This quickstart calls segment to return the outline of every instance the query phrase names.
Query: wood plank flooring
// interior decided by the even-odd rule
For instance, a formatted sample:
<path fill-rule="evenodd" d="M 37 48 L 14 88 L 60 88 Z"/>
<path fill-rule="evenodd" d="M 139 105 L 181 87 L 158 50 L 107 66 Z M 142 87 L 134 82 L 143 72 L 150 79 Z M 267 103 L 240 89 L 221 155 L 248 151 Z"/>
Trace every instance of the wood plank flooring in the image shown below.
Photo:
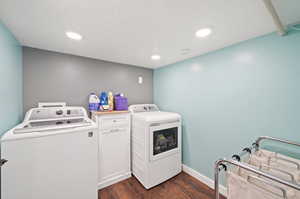
<path fill-rule="evenodd" d="M 99 199 L 214 199 L 214 191 L 210 188 L 196 179 L 183 172 L 178 175 L 167 181 L 147 191 L 138 181 L 134 176 L 128 179 L 118 183 L 105 188 L 99 191 Z M 219 198 L 224 199 L 224 196 Z"/>

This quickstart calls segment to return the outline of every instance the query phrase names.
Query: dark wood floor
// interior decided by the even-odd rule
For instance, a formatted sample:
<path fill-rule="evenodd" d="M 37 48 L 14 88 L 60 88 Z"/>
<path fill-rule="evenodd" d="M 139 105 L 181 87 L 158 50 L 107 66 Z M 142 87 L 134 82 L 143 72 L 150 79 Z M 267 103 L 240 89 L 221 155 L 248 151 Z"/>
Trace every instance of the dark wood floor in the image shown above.
<path fill-rule="evenodd" d="M 167 181 L 149 190 L 147 190 L 140 184 L 136 178 L 132 177 L 128 179 L 118 183 L 105 188 L 99 191 L 99 199 L 161 199 L 214 199 L 214 191 L 210 188 L 196 179 L 187 174 L 183 172 L 178 175 Z M 219 198 L 224 199 L 224 196 Z"/>

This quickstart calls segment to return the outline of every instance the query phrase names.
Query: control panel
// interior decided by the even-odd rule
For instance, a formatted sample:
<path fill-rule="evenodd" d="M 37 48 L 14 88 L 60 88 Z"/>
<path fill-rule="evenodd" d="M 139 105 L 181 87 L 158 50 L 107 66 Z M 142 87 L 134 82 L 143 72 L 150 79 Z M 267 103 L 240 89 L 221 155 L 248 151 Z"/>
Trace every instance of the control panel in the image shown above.
<path fill-rule="evenodd" d="M 49 108 L 36 108 L 32 109 L 26 114 L 25 119 L 26 120 L 34 120 L 53 119 L 65 118 L 76 117 L 87 117 L 87 114 L 84 108 L 80 107 L 53 107 Z"/>
<path fill-rule="evenodd" d="M 154 104 L 141 104 L 137 105 L 131 105 L 129 108 L 130 112 L 134 113 L 145 112 L 150 112 L 159 111 L 158 107 Z"/>

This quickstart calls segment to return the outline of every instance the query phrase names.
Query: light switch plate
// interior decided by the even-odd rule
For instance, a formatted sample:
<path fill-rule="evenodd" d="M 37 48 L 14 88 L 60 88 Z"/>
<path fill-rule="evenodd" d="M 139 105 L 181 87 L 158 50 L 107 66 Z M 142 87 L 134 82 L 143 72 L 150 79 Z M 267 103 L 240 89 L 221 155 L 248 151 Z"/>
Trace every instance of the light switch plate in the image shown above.
<path fill-rule="evenodd" d="M 140 76 L 138 78 L 138 83 L 141 84 L 143 83 L 143 78 L 144 77 Z"/>

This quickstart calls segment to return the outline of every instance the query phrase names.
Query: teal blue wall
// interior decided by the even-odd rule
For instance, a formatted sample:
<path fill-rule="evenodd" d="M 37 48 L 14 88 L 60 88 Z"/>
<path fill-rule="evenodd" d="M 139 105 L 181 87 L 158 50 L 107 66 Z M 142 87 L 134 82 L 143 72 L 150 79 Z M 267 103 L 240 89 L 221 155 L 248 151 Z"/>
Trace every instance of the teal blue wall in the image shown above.
<path fill-rule="evenodd" d="M 1 93 L 0 102 L 0 135 L 18 123 L 19 123 L 22 116 L 22 79 L 22 48 L 19 43 L 4 25 L 0 22 L 0 95 Z"/>
<path fill-rule="evenodd" d="M 183 163 L 209 177 L 213 178 L 213 165 L 216 160 L 223 157 L 229 157 L 234 153 L 240 152 L 243 147 L 248 146 L 259 136 L 264 135 L 279 137 L 294 140 L 300 142 L 300 32 L 291 32 L 288 36 L 280 37 L 275 33 L 250 40 L 216 51 L 194 58 L 154 70 L 154 101 L 161 109 L 181 113 L 183 118 Z M 296 150 L 283 146 L 279 146 L 294 156 L 300 157 Z M 271 147 L 271 143 L 266 143 L 264 147 Z"/>

